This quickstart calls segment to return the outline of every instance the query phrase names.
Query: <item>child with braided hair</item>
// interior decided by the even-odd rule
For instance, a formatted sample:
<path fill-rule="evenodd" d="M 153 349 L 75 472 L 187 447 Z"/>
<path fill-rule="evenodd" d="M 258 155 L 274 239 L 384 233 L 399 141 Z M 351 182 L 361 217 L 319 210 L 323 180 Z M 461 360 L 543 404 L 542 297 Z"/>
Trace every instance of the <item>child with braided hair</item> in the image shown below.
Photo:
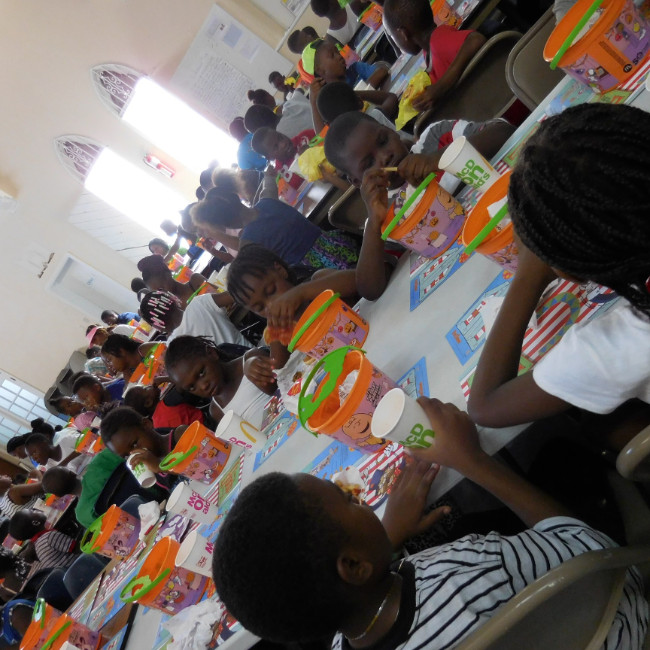
<path fill-rule="evenodd" d="M 508 203 L 519 245 L 519 262 L 516 274 L 480 358 L 468 405 L 469 414 L 481 425 L 501 427 L 543 418 L 575 406 L 594 413 L 606 414 L 636 397 L 635 433 L 650 421 L 650 286 L 650 160 L 650 114 L 632 107 L 585 103 L 544 121 L 523 149 L 510 180 Z M 573 326 L 556 346 L 529 372 L 517 376 L 523 339 L 529 321 L 548 284 L 557 277 L 579 282 L 592 281 L 613 289 L 623 300 L 605 315 Z M 618 448 L 626 441 L 620 439 L 609 443 Z"/>

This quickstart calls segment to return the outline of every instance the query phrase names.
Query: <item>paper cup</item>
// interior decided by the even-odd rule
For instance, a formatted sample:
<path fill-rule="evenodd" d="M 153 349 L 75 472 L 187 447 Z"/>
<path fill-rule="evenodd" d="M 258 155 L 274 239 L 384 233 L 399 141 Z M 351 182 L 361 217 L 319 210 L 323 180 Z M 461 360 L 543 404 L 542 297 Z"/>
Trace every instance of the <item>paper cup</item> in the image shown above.
<path fill-rule="evenodd" d="M 143 487 L 148 488 L 152 487 L 156 482 L 155 474 L 148 469 L 143 462 L 137 463 L 133 467 L 130 462 L 130 461 L 134 454 L 131 454 L 127 459 L 127 465 L 137 480 Z"/>
<path fill-rule="evenodd" d="M 371 428 L 373 436 L 397 442 L 407 447 L 429 448 L 433 442 L 434 436 L 429 419 L 423 409 L 416 401 L 405 394 L 401 388 L 395 388 L 386 393 L 376 408 L 371 424 Z"/>
<path fill-rule="evenodd" d="M 198 493 L 189 485 L 185 483 L 179 483 L 171 493 L 166 505 L 167 512 L 189 518 L 200 523 L 211 524 L 217 519 L 218 514 L 218 510 L 217 506 L 211 503 L 204 497 Z"/>
<path fill-rule="evenodd" d="M 217 437 L 250 450 L 254 453 L 262 449 L 267 439 L 262 432 L 257 429 L 251 424 L 240 417 L 232 410 L 228 410 L 220 421 L 215 433 Z"/>
<path fill-rule="evenodd" d="M 190 532 L 181 544 L 175 559 L 176 566 L 198 573 L 211 578 L 211 571 L 213 552 L 213 544 L 195 530 Z"/>
<path fill-rule="evenodd" d="M 481 191 L 485 191 L 499 178 L 499 174 L 490 164 L 472 145 L 464 135 L 453 141 L 443 153 L 439 161 L 439 168 L 449 172 L 460 179 L 465 183 Z"/>

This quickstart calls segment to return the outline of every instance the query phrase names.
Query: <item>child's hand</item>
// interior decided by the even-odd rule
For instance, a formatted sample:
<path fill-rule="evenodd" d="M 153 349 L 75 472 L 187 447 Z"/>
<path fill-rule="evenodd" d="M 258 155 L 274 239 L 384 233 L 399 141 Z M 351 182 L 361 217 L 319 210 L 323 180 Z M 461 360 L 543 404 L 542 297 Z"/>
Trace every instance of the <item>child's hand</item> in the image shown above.
<path fill-rule="evenodd" d="M 444 404 L 440 400 L 427 398 L 419 398 L 418 402 L 425 411 L 429 418 L 434 435 L 433 444 L 428 449 L 412 448 L 405 449 L 409 454 L 417 459 L 429 462 L 434 462 L 454 469 L 466 475 L 485 455 L 480 446 L 476 427 L 467 414 L 450 403 Z"/>
<path fill-rule="evenodd" d="M 316 106 L 317 100 L 319 94 L 326 82 L 323 78 L 317 77 L 310 85 L 310 94 L 309 98 L 312 106 Z"/>
<path fill-rule="evenodd" d="M 305 300 L 302 284 L 289 290 L 270 301 L 266 307 L 266 314 L 268 325 L 273 328 L 282 329 L 286 329 L 292 327 L 296 319 L 296 313 Z"/>
<path fill-rule="evenodd" d="M 136 449 L 127 461 L 131 467 L 141 462 L 151 471 L 155 473 L 162 473 L 159 464 L 161 459 L 150 451 L 145 449 Z"/>
<path fill-rule="evenodd" d="M 371 168 L 364 173 L 361 188 L 361 194 L 367 209 L 369 221 L 369 225 L 380 233 L 382 225 L 388 210 L 388 198 L 389 174 L 380 168 Z"/>
<path fill-rule="evenodd" d="M 412 105 L 415 110 L 422 112 L 431 108 L 432 108 L 442 95 L 441 91 L 437 86 L 437 84 L 432 84 L 418 95 L 412 99 Z"/>
<path fill-rule="evenodd" d="M 266 356 L 255 356 L 247 359 L 244 364 L 244 375 L 253 383 L 257 386 L 269 386 L 275 384 L 276 380 L 273 363 L 271 358 Z"/>
<path fill-rule="evenodd" d="M 439 470 L 439 466 L 422 461 L 415 461 L 407 464 L 393 486 L 388 499 L 382 523 L 394 549 L 398 550 L 407 539 L 425 531 L 450 512 L 450 507 L 438 507 L 424 516 L 423 512 L 426 507 L 426 500 L 432 484 Z"/>
<path fill-rule="evenodd" d="M 398 174 L 412 186 L 416 187 L 432 172 L 438 172 L 440 167 L 438 167 L 440 155 L 413 154 L 409 154 L 398 164 Z"/>

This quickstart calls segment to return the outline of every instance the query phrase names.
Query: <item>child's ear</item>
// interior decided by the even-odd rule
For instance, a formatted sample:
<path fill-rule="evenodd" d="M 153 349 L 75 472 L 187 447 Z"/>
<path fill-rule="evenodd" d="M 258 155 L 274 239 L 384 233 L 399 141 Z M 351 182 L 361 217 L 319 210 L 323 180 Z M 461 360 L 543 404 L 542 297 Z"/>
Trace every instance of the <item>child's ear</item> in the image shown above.
<path fill-rule="evenodd" d="M 277 262 L 274 262 L 274 268 L 279 274 L 281 278 L 286 279 L 288 276 L 287 270 L 282 265 Z"/>
<path fill-rule="evenodd" d="M 374 565 L 364 557 L 353 551 L 349 550 L 342 550 L 337 559 L 337 572 L 340 578 L 345 582 L 354 586 L 362 586 L 370 579 L 374 572 Z"/>

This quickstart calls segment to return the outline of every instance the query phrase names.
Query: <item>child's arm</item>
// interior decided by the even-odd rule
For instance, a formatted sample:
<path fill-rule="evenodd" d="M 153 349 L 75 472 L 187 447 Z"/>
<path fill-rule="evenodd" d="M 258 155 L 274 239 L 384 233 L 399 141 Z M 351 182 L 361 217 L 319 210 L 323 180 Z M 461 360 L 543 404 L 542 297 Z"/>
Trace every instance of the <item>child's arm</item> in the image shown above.
<path fill-rule="evenodd" d="M 35 482 L 35 483 L 16 485 L 12 485 L 9 489 L 8 493 L 11 501 L 19 505 L 23 505 L 29 502 L 32 497 L 43 493 L 41 482 Z"/>
<path fill-rule="evenodd" d="M 69 455 L 64 458 L 59 462 L 59 466 L 64 467 L 71 461 L 76 458 L 80 455 L 80 452 L 74 451 L 72 451 Z"/>
<path fill-rule="evenodd" d="M 337 188 L 343 191 L 347 191 L 350 187 L 350 183 L 342 178 L 335 172 L 330 171 L 327 166 L 322 163 L 319 166 L 324 182 L 328 182 Z"/>
<path fill-rule="evenodd" d="M 192 274 L 189 280 L 189 285 L 192 290 L 196 290 L 200 288 L 207 280 L 202 274 L 198 273 L 192 273 Z"/>
<path fill-rule="evenodd" d="M 426 88 L 423 92 L 412 100 L 412 104 L 415 109 L 419 111 L 424 111 L 431 108 L 457 83 L 468 64 L 474 56 L 486 41 L 485 37 L 478 32 L 473 32 L 466 38 L 453 61 L 448 68 L 435 83 Z"/>
<path fill-rule="evenodd" d="M 273 359 L 263 350 L 259 348 L 255 348 L 244 355 L 244 374 L 255 386 L 268 395 L 272 395 L 277 389 L 277 383 L 274 372 L 275 365 Z"/>
<path fill-rule="evenodd" d="M 361 296 L 369 300 L 375 300 L 381 296 L 387 284 L 388 280 L 383 259 L 384 247 L 384 242 L 381 238 L 381 227 L 388 211 L 388 193 L 389 175 L 380 168 L 374 168 L 367 171 L 364 175 L 361 188 L 362 196 L 367 209 L 368 216 L 358 261 L 355 271 L 355 276 L 357 291 Z"/>
<path fill-rule="evenodd" d="M 374 89 L 378 89 L 383 83 L 390 75 L 390 69 L 382 65 L 378 65 L 374 73 L 368 78 L 367 83 L 373 87 Z"/>
<path fill-rule="evenodd" d="M 444 404 L 437 399 L 420 398 L 418 401 L 429 417 L 435 436 L 433 444 L 427 449 L 406 448 L 408 453 L 418 459 L 441 464 L 454 469 L 492 494 L 512 510 L 530 528 L 540 521 L 555 516 L 572 516 L 564 507 L 510 469 L 487 454 L 480 447 L 476 428 L 467 415 L 452 404 Z"/>
<path fill-rule="evenodd" d="M 394 119 L 398 113 L 399 102 L 397 97 L 394 93 L 386 91 L 375 90 L 371 91 L 355 91 L 356 95 L 361 99 L 376 105 L 389 119 Z"/>
<path fill-rule="evenodd" d="M 519 258 L 518 268 L 481 355 L 473 381 L 468 406 L 468 411 L 473 420 L 485 426 L 501 427 L 524 423 L 565 411 L 570 405 L 559 398 L 545 392 L 534 382 L 532 370 L 517 377 L 524 335 L 538 302 L 546 287 L 555 277 L 552 270 L 518 241 Z"/>

